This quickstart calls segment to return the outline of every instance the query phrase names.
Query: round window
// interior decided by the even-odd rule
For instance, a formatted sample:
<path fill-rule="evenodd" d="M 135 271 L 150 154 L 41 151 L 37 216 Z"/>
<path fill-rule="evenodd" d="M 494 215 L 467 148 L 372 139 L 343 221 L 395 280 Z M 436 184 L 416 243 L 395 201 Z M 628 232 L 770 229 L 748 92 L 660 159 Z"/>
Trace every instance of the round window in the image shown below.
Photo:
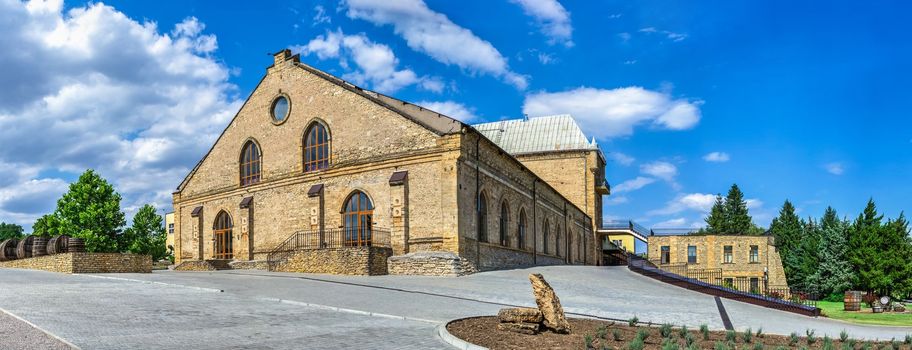
<path fill-rule="evenodd" d="M 279 123 L 283 122 L 288 116 L 289 108 L 289 100 L 284 96 L 279 96 L 273 103 L 272 111 L 272 115 L 274 122 Z"/>

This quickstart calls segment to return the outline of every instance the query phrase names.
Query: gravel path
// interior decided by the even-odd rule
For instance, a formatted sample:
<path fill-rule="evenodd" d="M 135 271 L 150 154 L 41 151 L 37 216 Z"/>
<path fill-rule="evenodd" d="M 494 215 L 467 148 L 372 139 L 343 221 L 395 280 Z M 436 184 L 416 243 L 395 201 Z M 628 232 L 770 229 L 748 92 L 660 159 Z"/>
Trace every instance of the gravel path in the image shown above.
<path fill-rule="evenodd" d="M 32 349 L 71 350 L 72 348 L 66 344 L 49 336 L 43 332 L 20 320 L 5 313 L 0 310 L 0 339 L 3 339 L 2 344 L 2 349 L 7 350 L 28 350 Z"/>

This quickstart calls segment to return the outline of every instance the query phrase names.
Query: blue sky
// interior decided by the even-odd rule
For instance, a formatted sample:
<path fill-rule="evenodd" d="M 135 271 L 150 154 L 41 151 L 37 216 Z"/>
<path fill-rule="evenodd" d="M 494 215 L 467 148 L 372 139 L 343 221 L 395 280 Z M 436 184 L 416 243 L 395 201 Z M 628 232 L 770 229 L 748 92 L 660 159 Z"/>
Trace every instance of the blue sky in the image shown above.
<path fill-rule="evenodd" d="M 475 122 L 521 117 L 525 113 L 573 113 L 610 158 L 606 174 L 616 193 L 606 200 L 605 215 L 610 218 L 631 218 L 647 226 L 684 227 L 699 225 L 713 195 L 737 183 L 747 195 L 757 224 L 767 226 L 787 197 L 806 215 L 820 216 L 827 204 L 854 218 L 871 196 L 889 217 L 907 208 L 912 188 L 912 120 L 909 115 L 912 10 L 902 2 L 802 4 L 791 1 L 733 2 L 639 1 L 376 1 L 372 0 L 215 3 L 205 1 L 20 3 L 7 0 L 0 5 L 0 44 L 11 49 L 0 55 L 0 82 L 13 88 L 0 99 L 0 125 L 5 129 L 0 164 L 19 170 L 0 183 L 0 220 L 26 224 L 52 209 L 56 198 L 83 168 L 94 167 L 118 186 L 129 214 L 146 201 L 168 210 L 171 191 L 202 155 L 272 63 L 268 54 L 289 47 L 300 53 L 304 62 L 362 85 Z M 35 59 L 56 66 L 48 72 L 35 72 Z"/>

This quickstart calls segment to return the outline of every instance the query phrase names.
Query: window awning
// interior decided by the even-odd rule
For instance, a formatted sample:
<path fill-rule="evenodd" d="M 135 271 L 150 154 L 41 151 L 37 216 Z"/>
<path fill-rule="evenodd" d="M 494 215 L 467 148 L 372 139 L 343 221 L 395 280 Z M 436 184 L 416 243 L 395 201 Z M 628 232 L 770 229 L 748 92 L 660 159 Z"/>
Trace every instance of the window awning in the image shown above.
<path fill-rule="evenodd" d="M 203 208 L 202 206 L 197 206 L 199 207 L 194 208 L 191 213 L 191 217 L 199 217 L 202 212 Z"/>
<path fill-rule="evenodd" d="M 404 184 L 408 176 L 408 172 L 406 171 L 399 171 L 393 173 L 389 180 L 389 184 L 394 186 L 396 185 L 400 185 Z"/>
<path fill-rule="evenodd" d="M 242 209 L 246 209 L 250 207 L 252 205 L 253 201 L 253 197 L 251 196 L 252 197 L 247 197 L 243 199 L 240 203 L 240 208 Z"/>
<path fill-rule="evenodd" d="M 311 187 L 308 192 L 308 197 L 314 197 L 318 196 L 322 193 L 324 186 L 323 184 L 316 184 Z"/>

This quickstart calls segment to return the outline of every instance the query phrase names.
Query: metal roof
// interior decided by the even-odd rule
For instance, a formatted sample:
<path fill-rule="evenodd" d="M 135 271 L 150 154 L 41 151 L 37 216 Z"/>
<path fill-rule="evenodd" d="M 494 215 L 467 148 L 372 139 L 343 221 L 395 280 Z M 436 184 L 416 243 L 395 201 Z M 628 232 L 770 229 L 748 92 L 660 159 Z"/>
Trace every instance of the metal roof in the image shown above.
<path fill-rule="evenodd" d="M 598 147 L 594 139 L 590 142 L 572 116 L 568 114 L 536 117 L 525 119 L 507 120 L 473 125 L 473 127 L 504 150 L 511 154 L 515 154 L 572 150 L 597 150 Z"/>

